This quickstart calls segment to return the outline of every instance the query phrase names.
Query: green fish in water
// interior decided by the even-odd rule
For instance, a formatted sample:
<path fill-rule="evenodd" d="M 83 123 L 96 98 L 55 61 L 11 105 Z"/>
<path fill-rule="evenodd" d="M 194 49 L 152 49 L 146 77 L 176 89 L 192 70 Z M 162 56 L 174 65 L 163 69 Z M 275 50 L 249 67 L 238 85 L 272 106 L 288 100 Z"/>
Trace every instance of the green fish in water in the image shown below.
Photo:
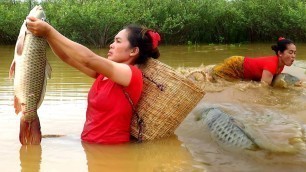
<path fill-rule="evenodd" d="M 287 88 L 291 86 L 301 86 L 302 84 L 302 83 L 298 77 L 297 79 L 297 77 L 287 73 L 282 73 L 277 75 L 273 78 L 272 85 L 274 87 L 283 88 Z"/>

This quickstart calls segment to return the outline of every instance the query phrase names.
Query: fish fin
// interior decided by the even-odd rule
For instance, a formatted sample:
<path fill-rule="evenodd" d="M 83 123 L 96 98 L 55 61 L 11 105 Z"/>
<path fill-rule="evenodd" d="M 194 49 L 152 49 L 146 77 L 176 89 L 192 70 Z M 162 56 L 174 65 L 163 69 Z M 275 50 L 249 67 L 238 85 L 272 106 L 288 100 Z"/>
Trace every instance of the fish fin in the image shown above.
<path fill-rule="evenodd" d="M 18 115 L 21 111 L 21 103 L 20 103 L 18 98 L 15 96 L 14 97 L 14 103 L 15 113 Z"/>
<path fill-rule="evenodd" d="M 19 36 L 17 41 L 16 50 L 17 55 L 21 56 L 23 51 L 25 38 L 26 34 L 26 30 L 24 33 Z"/>
<path fill-rule="evenodd" d="M 12 79 L 15 73 L 15 62 L 16 64 L 15 60 L 16 59 L 14 59 L 11 64 L 9 74 L 9 78 Z"/>
<path fill-rule="evenodd" d="M 254 138 L 247 132 L 246 133 L 246 128 L 244 124 L 240 121 L 231 117 L 231 122 L 241 130 L 254 144 L 255 145 L 257 145 L 257 143 L 256 143 Z"/>
<path fill-rule="evenodd" d="M 16 47 L 15 49 L 15 53 L 20 56 L 21 56 L 23 51 L 25 38 L 26 37 L 27 29 L 26 25 L 26 21 L 24 21 L 21 27 L 19 35 L 17 39 Z"/>
<path fill-rule="evenodd" d="M 47 60 L 45 72 L 47 78 L 50 79 L 51 78 L 51 74 L 52 70 L 51 66 Z"/>
<path fill-rule="evenodd" d="M 16 49 L 17 47 L 17 52 L 16 50 L 17 54 L 17 55 L 21 56 L 22 54 L 23 49 L 24 39 L 26 37 L 22 37 L 20 40 L 20 43 L 19 40 Z"/>
<path fill-rule="evenodd" d="M 282 87 L 284 88 L 288 88 L 288 85 L 286 81 L 285 82 L 285 78 L 282 78 L 280 81 Z"/>
<path fill-rule="evenodd" d="M 19 139 L 21 144 L 24 145 L 39 145 L 41 142 L 42 134 L 41 136 L 41 131 L 40 122 L 38 117 L 36 117 L 33 121 L 29 122 L 26 120 L 25 119 L 23 115 L 20 119 L 20 130 Z"/>
<path fill-rule="evenodd" d="M 232 117 L 230 117 L 230 121 L 235 125 L 242 130 L 246 129 L 245 128 L 244 124 L 236 119 Z"/>

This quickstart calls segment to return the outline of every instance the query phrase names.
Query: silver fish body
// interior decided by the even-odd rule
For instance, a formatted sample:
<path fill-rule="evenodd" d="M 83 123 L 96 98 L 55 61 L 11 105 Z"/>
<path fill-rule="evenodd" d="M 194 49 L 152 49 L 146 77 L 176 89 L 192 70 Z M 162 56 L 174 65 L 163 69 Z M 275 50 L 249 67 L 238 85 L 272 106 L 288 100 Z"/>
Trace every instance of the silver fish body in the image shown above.
<path fill-rule="evenodd" d="M 283 73 L 279 74 L 273 78 L 272 85 L 273 87 L 286 88 L 290 86 L 297 86 L 301 84 L 301 83 L 300 79 L 295 76 L 292 75 L 287 73 Z"/>
<path fill-rule="evenodd" d="M 41 104 L 43 100 L 46 88 L 47 77 L 50 77 L 51 70 L 50 66 L 47 61 L 46 54 L 46 49 L 47 43 L 44 38 L 35 36 L 27 30 L 26 25 L 26 21 L 24 21 L 16 44 L 14 58 L 10 71 L 10 77 L 14 76 L 14 105 L 16 114 L 21 113 L 22 116 L 21 121 L 20 137 L 23 137 L 22 144 L 30 144 L 33 142 L 29 139 L 31 136 L 31 131 L 25 135 L 22 135 L 23 131 L 22 126 L 24 122 L 28 123 L 30 129 L 32 121 L 36 120 L 38 119 L 37 110 Z M 35 6 L 30 12 L 29 16 L 33 16 L 40 19 L 44 19 L 45 15 L 43 10 L 41 6 Z M 40 133 L 40 125 L 38 120 L 37 128 L 39 128 L 39 132 L 37 131 L 38 136 Z M 36 139 L 35 144 L 41 143 Z"/>
<path fill-rule="evenodd" d="M 17 108 L 17 112 L 22 111 L 25 118 L 28 122 L 32 121 L 33 119 L 37 117 L 37 110 L 40 105 L 42 101 L 46 84 L 45 85 L 46 80 L 45 73 L 47 60 L 46 57 L 46 42 L 43 38 L 39 38 L 32 35 L 28 34 L 25 39 L 24 52 L 25 52 L 22 57 L 16 59 L 14 86 L 15 99 L 17 99 L 18 104 L 17 106 L 21 105 L 21 109 Z"/>
<path fill-rule="evenodd" d="M 221 147 L 232 150 L 242 149 L 255 150 L 257 147 L 256 143 L 253 140 L 248 134 L 244 132 L 243 128 L 243 124 L 238 121 L 232 117 L 220 110 L 216 108 L 207 108 L 202 114 L 202 118 L 201 120 L 208 129 L 210 133 L 211 138 L 217 142 Z"/>

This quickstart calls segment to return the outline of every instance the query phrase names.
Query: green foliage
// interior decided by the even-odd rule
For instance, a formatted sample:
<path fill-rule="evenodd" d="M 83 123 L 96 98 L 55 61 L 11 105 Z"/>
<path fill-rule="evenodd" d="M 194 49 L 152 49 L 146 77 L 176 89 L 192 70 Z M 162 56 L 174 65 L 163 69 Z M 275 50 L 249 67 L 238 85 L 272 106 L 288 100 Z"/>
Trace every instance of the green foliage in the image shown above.
<path fill-rule="evenodd" d="M 19 33 L 20 28 L 25 18 L 22 16 L 26 16 L 27 10 L 27 6 L 24 5 L 20 3 L 13 3 L 10 1 L 7 1 L 0 3 L 0 43 L 5 43 L 9 44 L 14 43 Z"/>
<path fill-rule="evenodd" d="M 48 22 L 60 32 L 69 38 L 77 42 L 98 47 L 104 47 L 111 43 L 115 34 L 126 25 L 132 23 L 140 24 L 156 30 L 162 35 L 163 43 L 168 44 L 216 43 L 229 43 L 252 42 L 274 41 L 280 36 L 288 37 L 296 41 L 306 41 L 306 4 L 305 0 L 203 0 L 105 0 L 101 1 L 97 0 L 44 0 L 40 3 L 46 11 Z M 20 26 L 28 13 L 30 0 L 24 2 L 9 0 L 0 0 L 0 44 L 13 44 L 18 36 Z M 39 3 L 32 0 L 33 5 Z"/>

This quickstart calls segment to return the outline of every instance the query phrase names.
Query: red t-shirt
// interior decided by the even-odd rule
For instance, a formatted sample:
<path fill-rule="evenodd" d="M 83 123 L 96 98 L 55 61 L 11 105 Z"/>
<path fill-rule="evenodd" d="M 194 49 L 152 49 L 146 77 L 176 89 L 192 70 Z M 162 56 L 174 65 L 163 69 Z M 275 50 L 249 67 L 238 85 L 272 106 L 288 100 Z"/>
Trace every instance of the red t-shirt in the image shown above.
<path fill-rule="evenodd" d="M 263 70 L 266 70 L 270 72 L 274 75 L 281 73 L 284 67 L 280 68 L 279 72 L 278 70 L 278 62 L 279 64 L 278 57 L 276 56 L 268 56 L 266 57 L 261 57 L 255 58 L 245 57 L 244 60 L 244 79 L 249 80 L 251 80 L 260 81 L 262 76 Z"/>
<path fill-rule="evenodd" d="M 130 139 L 130 125 L 133 112 L 132 107 L 129 101 L 123 91 L 123 87 L 129 95 L 135 106 L 140 98 L 140 97 L 142 91 L 143 83 L 141 70 L 134 66 L 130 66 L 132 73 L 132 77 L 130 83 L 126 88 L 116 83 L 109 79 L 103 80 L 104 76 L 100 74 L 92 86 L 89 92 L 88 97 L 88 104 L 86 114 L 86 119 L 81 137 L 83 141 L 89 142 L 110 144 L 128 142 Z"/>

